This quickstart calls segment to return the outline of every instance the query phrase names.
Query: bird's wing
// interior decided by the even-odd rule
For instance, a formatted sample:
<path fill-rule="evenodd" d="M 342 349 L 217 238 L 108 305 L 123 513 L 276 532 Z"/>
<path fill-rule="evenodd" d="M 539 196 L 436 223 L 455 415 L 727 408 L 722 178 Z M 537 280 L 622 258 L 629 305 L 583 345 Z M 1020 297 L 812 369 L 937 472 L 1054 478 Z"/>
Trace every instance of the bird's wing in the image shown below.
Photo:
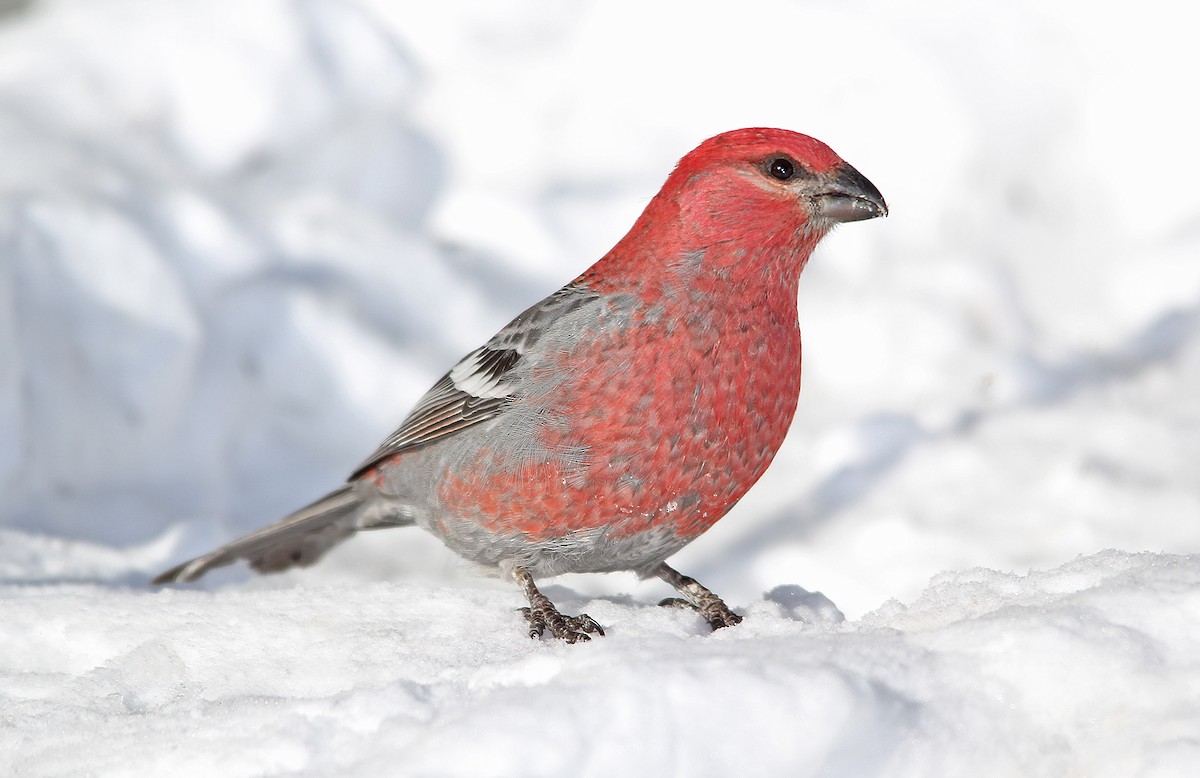
<path fill-rule="evenodd" d="M 518 382 L 514 380 L 520 373 L 521 363 L 527 352 L 555 322 L 567 314 L 599 299 L 599 295 L 585 288 L 568 285 L 525 311 L 494 336 L 488 343 L 465 356 L 423 396 L 398 429 L 382 442 L 377 449 L 353 471 L 351 481 L 390 455 L 439 440 L 500 415 L 519 394 Z"/>

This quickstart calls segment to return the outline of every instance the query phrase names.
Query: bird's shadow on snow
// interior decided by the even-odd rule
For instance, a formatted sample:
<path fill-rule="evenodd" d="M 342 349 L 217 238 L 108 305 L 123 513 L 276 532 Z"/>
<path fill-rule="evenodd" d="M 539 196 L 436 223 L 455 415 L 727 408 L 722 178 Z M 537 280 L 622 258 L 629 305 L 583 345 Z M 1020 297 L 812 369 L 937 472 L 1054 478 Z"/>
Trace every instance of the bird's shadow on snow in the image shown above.
<path fill-rule="evenodd" d="M 594 595 L 582 593 L 567 585 L 559 583 L 538 586 L 540 591 L 557 604 L 558 602 L 577 604 L 599 601 L 623 605 L 629 605 L 644 604 L 630 594 L 623 593 L 617 594 L 606 594 Z"/>
<path fill-rule="evenodd" d="M 143 573 L 132 572 L 114 576 L 72 576 L 54 575 L 0 576 L 0 587 L 60 587 L 69 586 L 92 587 L 130 593 L 154 591 L 158 589 L 149 584 L 151 576 Z"/>
<path fill-rule="evenodd" d="M 596 608 L 597 603 L 612 606 L 626 617 L 642 621 L 646 620 L 682 622 L 689 634 L 706 635 L 713 632 L 697 611 L 681 604 L 677 598 L 671 597 L 646 601 L 629 594 L 588 595 L 562 584 L 550 584 L 539 588 L 562 612 L 572 614 Z M 778 586 L 763 594 L 761 599 L 736 605 L 730 603 L 735 613 L 747 619 L 766 612 L 785 620 L 810 625 L 835 626 L 845 621 L 844 613 L 822 592 L 807 590 L 797 585 L 788 584 Z"/>

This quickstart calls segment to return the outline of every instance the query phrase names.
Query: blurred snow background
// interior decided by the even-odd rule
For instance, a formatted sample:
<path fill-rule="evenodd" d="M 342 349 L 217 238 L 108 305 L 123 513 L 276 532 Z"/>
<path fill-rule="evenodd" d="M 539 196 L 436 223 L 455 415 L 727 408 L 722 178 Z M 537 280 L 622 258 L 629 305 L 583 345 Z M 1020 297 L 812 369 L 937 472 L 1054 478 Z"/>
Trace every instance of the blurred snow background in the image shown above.
<path fill-rule="evenodd" d="M 570 680 L 522 664 L 530 646 L 488 633 L 464 638 L 465 622 L 508 635 L 515 593 L 478 579 L 420 532 L 381 533 L 353 540 L 312 571 L 252 582 L 235 570 L 206 585 L 219 593 L 144 593 L 144 575 L 275 518 L 336 485 L 458 356 L 580 271 L 616 242 L 681 154 L 726 128 L 773 124 L 821 137 L 878 185 L 893 215 L 847 227 L 824 244 L 804 275 L 800 300 L 805 335 L 804 391 L 790 439 L 765 478 L 729 518 L 675 558 L 678 566 L 761 619 L 722 649 L 676 643 L 677 618 L 635 611 L 666 593 L 631 576 L 566 577 L 560 591 L 606 623 L 629 619 L 640 644 L 604 649 L 618 666 L 661 655 L 740 649 L 805 695 L 812 679 L 776 664 L 790 597 L 817 598 L 851 621 L 826 620 L 860 665 L 835 667 L 854 694 L 872 702 L 790 763 L 906 775 L 884 750 L 877 764 L 829 757 L 886 731 L 934 751 L 912 758 L 912 775 L 939 749 L 912 706 L 931 703 L 910 684 L 861 674 L 874 663 L 898 662 L 877 630 L 910 630 L 895 600 L 986 604 L 959 614 L 968 627 L 933 619 L 939 644 L 920 651 L 1007 651 L 988 608 L 1007 613 L 1005 624 L 1034 648 L 1026 668 L 1078 648 L 1011 609 L 1074 619 L 1067 593 L 1127 581 L 1112 619 L 1153 644 L 1149 616 L 1194 619 L 1166 647 L 1146 648 L 1137 672 L 1165 696 L 1138 709 L 1153 724 L 1197 731 L 1197 557 L 1200 551 L 1200 123 L 1188 98 L 1200 63 L 1177 3 L 450 2 L 438 5 L 362 0 L 32 0 L 0 3 L 0 603 L 47 616 L 59 640 L 90 646 L 68 657 L 53 640 L 11 643 L 0 669 L 64 733 L 79 724 L 55 705 L 79 705 L 90 693 L 132 706 L 92 711 L 103 722 L 124 722 L 131 710 L 162 712 L 182 695 L 255 716 L 256 693 L 288 705 L 396 705 L 421 722 L 442 719 L 388 697 L 388 682 L 419 697 L 452 668 L 492 660 L 488 687 L 574 694 Z M 229 672 L 229 639 L 300 671 L 280 646 L 254 642 L 255 626 L 300 606 L 306 619 L 342 618 L 329 611 L 381 608 L 379 628 L 345 625 L 348 650 L 383 650 L 422 597 L 442 605 L 443 639 L 477 641 L 478 655 L 409 657 L 425 669 L 401 682 L 366 673 L 321 691 L 207 686 L 204 679 L 158 691 L 158 698 L 104 663 L 124 662 L 154 684 Z M 997 762 L 997 774 L 1166 774 L 1196 755 L 1194 740 L 1145 752 L 1118 740 L 1119 760 L 1079 734 L 1099 727 L 1086 714 L 1038 723 L 1046 738 L 1029 737 L 1045 699 L 1031 697 L 997 737 L 1028 759 Z M 258 764 L 230 745 L 223 774 L 338 770 L 303 748 Z M 153 638 L 155 627 L 230 623 L 187 639 L 211 641 L 210 656 L 178 654 L 183 638 Z M 1134 598 L 1162 574 L 1105 574 L 1136 566 L 1190 571 L 1168 595 Z M 1111 547 L 1158 557 L 1091 556 L 981 593 L 972 581 L 1051 568 Z M 295 737 L 337 745 L 344 732 L 317 728 Z M 35 741 L 7 740 L 27 771 Z M 534 653 L 547 661 L 588 664 L 584 654 Z M 293 650 L 334 638 L 297 631 Z M 1097 661 L 1083 685 L 1121 669 Z M 829 647 L 788 640 L 800 658 Z M 149 650 L 109 630 L 128 624 Z M 694 688 L 675 702 L 685 709 L 704 696 Z M 41 685 L 76 679 L 48 698 Z"/>

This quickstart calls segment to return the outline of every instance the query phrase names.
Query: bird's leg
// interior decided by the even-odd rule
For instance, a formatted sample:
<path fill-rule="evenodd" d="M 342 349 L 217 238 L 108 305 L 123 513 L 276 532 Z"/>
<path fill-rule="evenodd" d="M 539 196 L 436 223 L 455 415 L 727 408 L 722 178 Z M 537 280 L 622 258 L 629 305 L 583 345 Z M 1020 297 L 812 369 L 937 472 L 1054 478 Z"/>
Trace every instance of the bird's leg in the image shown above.
<path fill-rule="evenodd" d="M 683 595 L 683 599 L 674 598 L 662 601 L 659 605 L 680 605 L 693 608 L 703 616 L 714 630 L 740 623 L 743 619 L 728 608 L 721 598 L 695 580 L 676 571 L 665 563 L 661 563 L 654 573 Z"/>
<path fill-rule="evenodd" d="M 565 616 L 559 612 L 550 600 L 538 590 L 530 572 L 523 568 L 515 568 L 513 574 L 531 605 L 521 609 L 529 623 L 529 637 L 534 638 L 541 637 L 547 628 L 552 636 L 570 643 L 590 640 L 589 634 L 605 635 L 603 628 L 590 617 L 583 613 L 578 616 Z"/>

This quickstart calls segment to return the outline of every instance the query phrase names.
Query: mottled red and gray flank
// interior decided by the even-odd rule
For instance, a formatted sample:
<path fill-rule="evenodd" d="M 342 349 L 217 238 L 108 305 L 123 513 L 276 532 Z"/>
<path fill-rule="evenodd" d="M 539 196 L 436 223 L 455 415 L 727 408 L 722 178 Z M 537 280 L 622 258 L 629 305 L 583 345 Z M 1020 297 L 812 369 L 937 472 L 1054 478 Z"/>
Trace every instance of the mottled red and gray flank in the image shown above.
<path fill-rule="evenodd" d="M 156 581 L 191 580 L 213 567 L 244 559 L 261 572 L 314 561 L 333 545 L 359 530 L 416 524 L 438 536 L 459 555 L 514 576 L 530 599 L 530 629 L 574 641 L 602 630 L 587 617 L 563 617 L 537 590 L 532 578 L 560 573 L 629 570 L 667 580 L 717 628 L 740 620 L 714 594 L 668 567 L 664 560 L 724 516 L 766 470 L 790 426 L 800 388 L 801 345 L 796 306 L 798 279 L 814 247 L 835 224 L 886 215 L 884 200 L 871 183 L 816 139 L 783 130 L 746 129 L 715 136 L 685 156 L 626 236 L 609 253 L 571 283 L 523 313 L 483 346 L 465 357 L 425 395 L 402 425 L 357 469 L 346 486 L 280 522 L 163 574 Z"/>

